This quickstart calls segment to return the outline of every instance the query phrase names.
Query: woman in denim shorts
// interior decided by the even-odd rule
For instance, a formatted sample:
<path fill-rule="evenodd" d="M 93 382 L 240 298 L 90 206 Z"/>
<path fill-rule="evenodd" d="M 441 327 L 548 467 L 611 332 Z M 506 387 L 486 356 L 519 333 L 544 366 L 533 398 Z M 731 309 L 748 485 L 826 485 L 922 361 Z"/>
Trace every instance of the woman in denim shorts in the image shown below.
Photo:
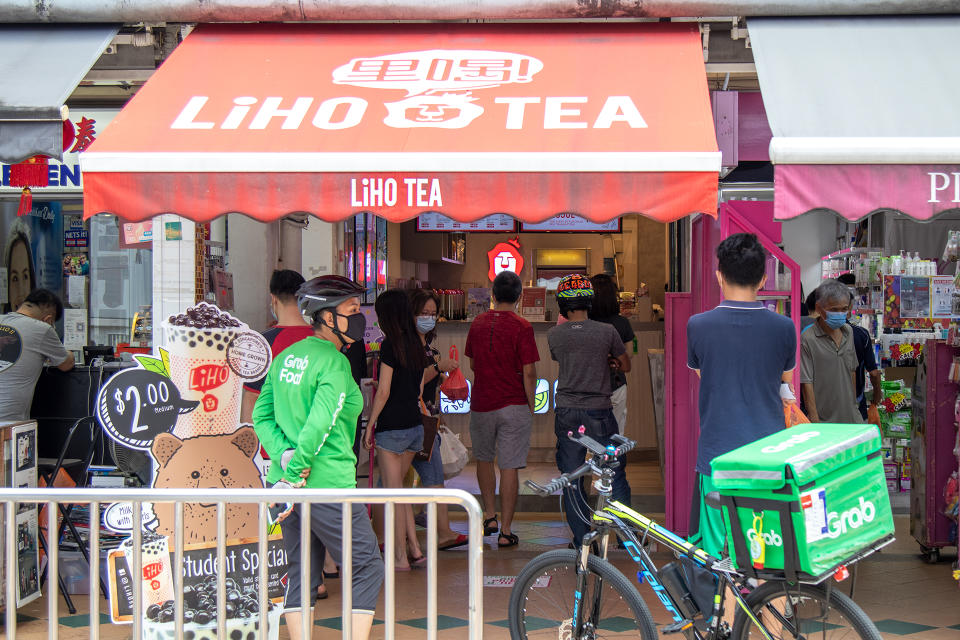
<path fill-rule="evenodd" d="M 385 336 L 381 344 L 378 384 L 372 407 L 367 430 L 364 436 L 364 447 L 368 449 L 376 445 L 378 466 L 384 487 L 399 489 L 416 453 L 423 448 L 423 430 L 420 407 L 420 395 L 424 369 L 428 362 L 415 326 L 408 296 L 403 290 L 391 289 L 380 295 L 374 303 L 379 325 Z M 395 536 L 396 570 L 409 571 L 411 566 L 425 566 L 426 560 L 416 536 L 408 536 L 408 530 L 414 530 L 412 505 L 398 505 L 395 521 Z"/>

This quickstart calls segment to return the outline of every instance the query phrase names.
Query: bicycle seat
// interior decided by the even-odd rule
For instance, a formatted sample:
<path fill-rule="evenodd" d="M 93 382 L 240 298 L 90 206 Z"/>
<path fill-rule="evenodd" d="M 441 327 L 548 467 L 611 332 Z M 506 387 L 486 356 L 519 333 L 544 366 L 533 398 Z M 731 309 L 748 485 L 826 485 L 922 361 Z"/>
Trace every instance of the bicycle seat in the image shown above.
<path fill-rule="evenodd" d="M 716 509 L 721 509 L 721 505 L 722 506 L 720 493 L 716 491 L 713 491 L 706 494 L 704 498 L 705 503 L 709 506 Z"/>

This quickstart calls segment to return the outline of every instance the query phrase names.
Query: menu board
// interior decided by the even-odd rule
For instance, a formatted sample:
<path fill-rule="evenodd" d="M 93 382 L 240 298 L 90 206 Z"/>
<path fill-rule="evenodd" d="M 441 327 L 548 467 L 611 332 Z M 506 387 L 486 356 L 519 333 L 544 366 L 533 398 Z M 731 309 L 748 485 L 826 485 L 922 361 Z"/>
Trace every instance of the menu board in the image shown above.
<path fill-rule="evenodd" d="M 504 214 L 495 214 L 470 222 L 460 222 L 438 213 L 425 213 L 418 216 L 417 221 L 417 231 L 447 231 L 500 232 L 514 232 L 516 225 L 515 221 L 511 216 Z"/>
<path fill-rule="evenodd" d="M 621 232 L 621 217 L 602 223 L 596 223 L 574 214 L 561 214 L 539 223 L 521 223 L 521 232 L 594 232 L 617 233 Z"/>

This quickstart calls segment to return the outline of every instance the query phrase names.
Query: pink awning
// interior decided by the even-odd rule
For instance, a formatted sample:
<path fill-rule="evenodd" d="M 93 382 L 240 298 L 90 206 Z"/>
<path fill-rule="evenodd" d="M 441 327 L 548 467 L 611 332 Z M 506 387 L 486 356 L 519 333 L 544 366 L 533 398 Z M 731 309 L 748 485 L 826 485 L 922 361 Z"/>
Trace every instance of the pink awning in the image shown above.
<path fill-rule="evenodd" d="M 863 165 L 857 164 L 829 165 L 804 164 L 788 165 L 775 166 L 775 217 L 782 220 L 793 218 L 808 212 L 818 210 L 829 210 L 851 221 L 857 221 L 873 213 L 889 210 L 896 211 L 925 222 L 943 211 L 960 209 L 960 165 L 904 164 Z"/>

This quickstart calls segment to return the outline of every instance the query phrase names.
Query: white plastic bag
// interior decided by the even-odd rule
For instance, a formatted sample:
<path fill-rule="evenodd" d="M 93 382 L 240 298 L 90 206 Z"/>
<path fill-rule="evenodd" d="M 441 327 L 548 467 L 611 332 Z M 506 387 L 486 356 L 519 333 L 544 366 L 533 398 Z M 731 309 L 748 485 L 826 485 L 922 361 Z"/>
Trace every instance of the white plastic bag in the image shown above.
<path fill-rule="evenodd" d="M 438 426 L 438 434 L 440 438 L 440 452 L 445 480 L 458 476 L 467 464 L 469 456 L 467 448 L 462 443 L 458 435 L 454 433 L 444 425 Z"/>

